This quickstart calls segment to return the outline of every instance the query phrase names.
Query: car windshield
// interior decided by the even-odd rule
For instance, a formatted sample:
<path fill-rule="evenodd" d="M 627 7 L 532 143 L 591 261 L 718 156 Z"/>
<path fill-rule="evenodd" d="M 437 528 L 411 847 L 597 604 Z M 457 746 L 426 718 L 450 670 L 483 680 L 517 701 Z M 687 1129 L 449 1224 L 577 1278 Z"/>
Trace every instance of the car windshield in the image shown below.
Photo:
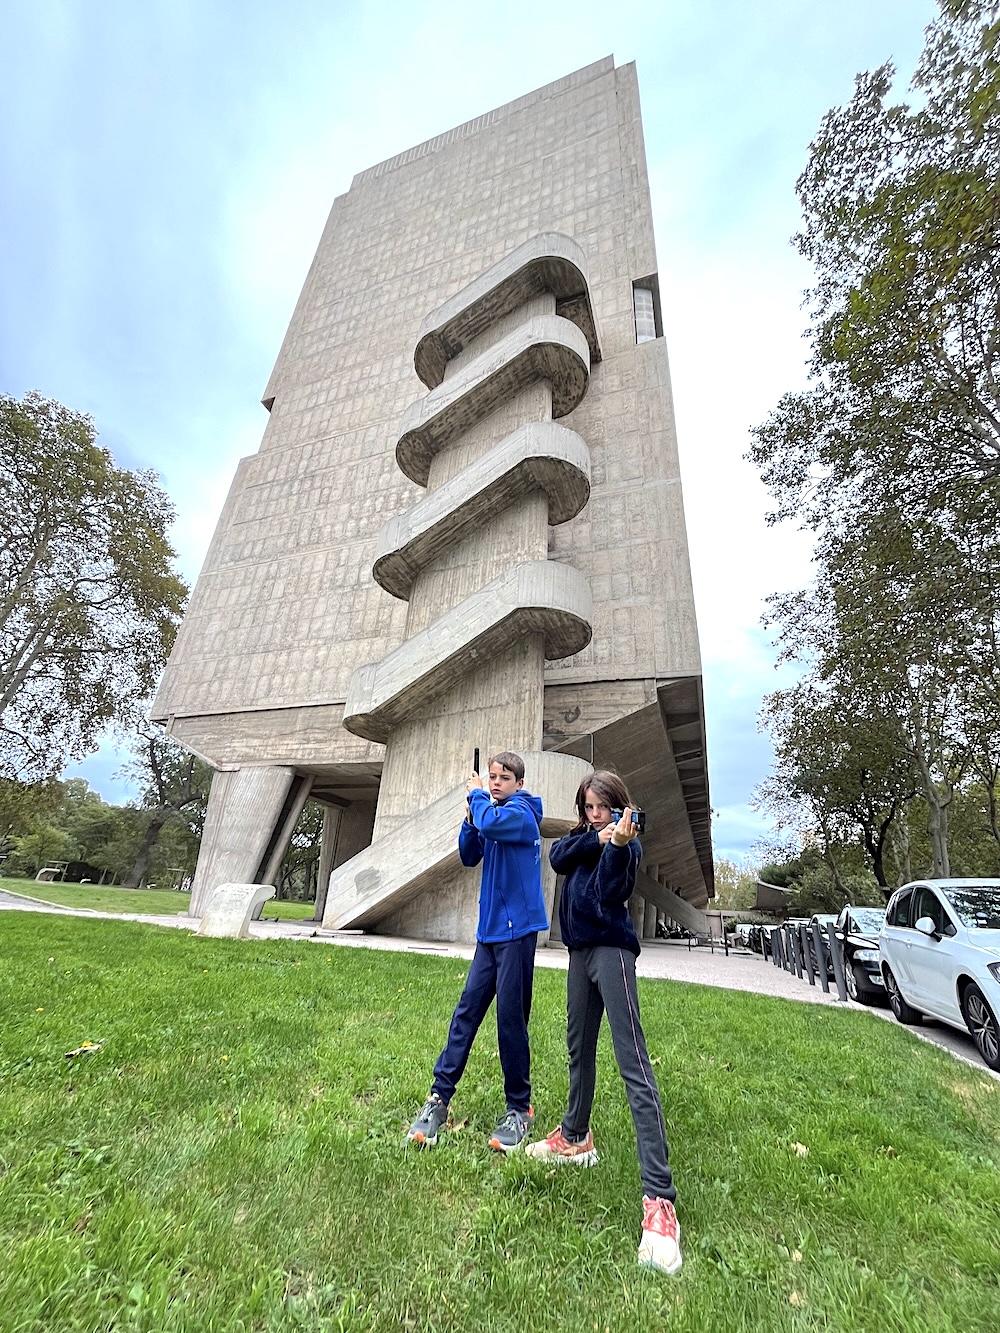
<path fill-rule="evenodd" d="M 942 888 L 943 894 L 964 925 L 969 928 L 1000 929 L 1000 886 L 982 885 L 974 885 L 966 887 L 948 886 Z"/>
<path fill-rule="evenodd" d="M 883 929 L 885 917 L 885 909 L 871 908 L 859 908 L 852 911 L 851 918 L 859 932 L 877 934 Z"/>

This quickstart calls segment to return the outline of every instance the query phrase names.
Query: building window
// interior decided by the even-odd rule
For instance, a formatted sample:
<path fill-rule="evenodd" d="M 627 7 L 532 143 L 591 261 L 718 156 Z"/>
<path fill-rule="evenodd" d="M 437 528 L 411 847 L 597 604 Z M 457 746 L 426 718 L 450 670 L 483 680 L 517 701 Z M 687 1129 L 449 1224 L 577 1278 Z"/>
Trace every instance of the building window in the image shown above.
<path fill-rule="evenodd" d="M 652 290 L 637 287 L 633 290 L 636 337 L 637 344 L 656 339 L 653 297 Z"/>
<path fill-rule="evenodd" d="M 641 343 L 653 340 L 663 335 L 659 303 L 658 276 L 655 274 L 633 281 L 633 299 L 636 342 Z"/>

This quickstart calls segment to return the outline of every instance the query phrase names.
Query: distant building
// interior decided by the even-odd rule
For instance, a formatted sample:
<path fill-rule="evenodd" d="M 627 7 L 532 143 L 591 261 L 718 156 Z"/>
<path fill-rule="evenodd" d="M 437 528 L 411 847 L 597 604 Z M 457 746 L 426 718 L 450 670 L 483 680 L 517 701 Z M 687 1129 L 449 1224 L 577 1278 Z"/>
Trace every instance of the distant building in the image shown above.
<path fill-rule="evenodd" d="M 360 173 L 333 208 L 262 401 L 271 413 L 258 454 L 241 461 L 154 707 L 172 735 L 217 767 L 191 904 L 195 915 L 218 882 L 271 880 L 305 799 L 325 804 L 321 910 L 327 926 L 355 926 L 424 938 L 471 938 L 479 876 L 460 867 L 454 847 L 474 747 L 525 753 L 528 785 L 545 799 L 547 836 L 570 827 L 574 789 L 591 764 L 617 768 L 648 815 L 638 917 L 654 927 L 657 907 L 698 924 L 712 889 L 712 857 L 700 664 L 635 70 L 607 58 Z"/>

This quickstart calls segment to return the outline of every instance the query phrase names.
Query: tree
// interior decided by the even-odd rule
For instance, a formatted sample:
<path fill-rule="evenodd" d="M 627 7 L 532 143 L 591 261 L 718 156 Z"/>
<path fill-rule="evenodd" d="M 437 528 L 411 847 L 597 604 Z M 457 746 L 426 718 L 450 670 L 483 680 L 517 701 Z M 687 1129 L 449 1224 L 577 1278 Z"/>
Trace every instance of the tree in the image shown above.
<path fill-rule="evenodd" d="M 759 790 L 757 800 L 777 814 L 780 827 L 796 828 L 802 836 L 819 833 L 835 884 L 841 880 L 835 848 L 839 842 L 861 840 L 878 885 L 887 886 L 884 859 L 886 841 L 896 817 L 915 793 L 913 773 L 896 718 L 863 712 L 834 682 L 821 683 L 809 678 L 788 689 L 776 692 L 765 700 L 762 712 L 772 734 L 775 754 L 775 771 Z"/>
<path fill-rule="evenodd" d="M 739 865 L 726 857 L 715 861 L 715 890 L 714 907 L 728 911 L 750 912 L 755 904 L 757 871 L 755 866 L 745 861 Z"/>
<path fill-rule="evenodd" d="M 314 801 L 307 801 L 297 822 L 279 870 L 276 897 L 280 899 L 313 900 L 316 896 L 317 879 L 324 817 L 323 805 Z"/>
<path fill-rule="evenodd" d="M 134 749 L 134 759 L 129 771 L 131 777 L 142 785 L 140 805 L 144 815 L 144 829 L 125 883 L 127 887 L 138 887 L 148 875 L 153 851 L 165 826 L 171 823 L 182 824 L 194 840 L 200 839 L 206 811 L 212 773 L 210 766 L 189 752 L 156 727 L 148 727 L 139 734 Z"/>
<path fill-rule="evenodd" d="M 107 450 L 98 445 L 92 420 L 33 392 L 20 401 L 0 394 L 0 775 L 24 779 L 46 778 L 88 751 L 108 724 L 136 721 L 169 652 L 186 594 L 185 584 L 172 570 L 173 551 L 165 534 L 174 512 L 154 473 L 119 469 Z"/>
<path fill-rule="evenodd" d="M 842 532 L 884 510 L 962 521 L 984 487 L 995 496 L 1000 476 L 1000 214 L 996 199 L 1000 174 L 1000 0 L 940 0 L 941 15 L 931 27 L 912 84 L 916 106 L 889 104 L 894 71 L 891 63 L 857 77 L 852 101 L 827 113 L 797 188 L 806 222 L 795 243 L 817 272 L 810 292 L 813 389 L 785 396 L 755 436 L 751 452 L 778 506 L 771 518 L 794 517 L 819 533 Z"/>
<path fill-rule="evenodd" d="M 771 600 L 772 620 L 781 626 L 782 655 L 806 665 L 812 690 L 848 701 L 860 719 L 886 719 L 900 759 L 913 770 L 927 824 L 933 875 L 950 873 L 949 822 L 957 798 L 978 794 L 998 847 L 997 778 L 1000 773 L 1000 604 L 1000 207 L 1000 0 L 940 0 L 940 18 L 927 29 L 925 47 L 912 82 L 914 105 L 891 104 L 892 65 L 858 76 L 852 101 L 826 115 L 797 188 L 805 217 L 797 248 L 813 265 L 810 390 L 785 396 L 755 435 L 751 451 L 776 504 L 770 520 L 793 517 L 816 533 L 817 582 L 803 592 Z M 777 778 L 813 788 L 829 758 L 814 747 L 811 757 Z M 885 832 L 901 865 L 912 865 L 913 831 L 907 822 Z"/>

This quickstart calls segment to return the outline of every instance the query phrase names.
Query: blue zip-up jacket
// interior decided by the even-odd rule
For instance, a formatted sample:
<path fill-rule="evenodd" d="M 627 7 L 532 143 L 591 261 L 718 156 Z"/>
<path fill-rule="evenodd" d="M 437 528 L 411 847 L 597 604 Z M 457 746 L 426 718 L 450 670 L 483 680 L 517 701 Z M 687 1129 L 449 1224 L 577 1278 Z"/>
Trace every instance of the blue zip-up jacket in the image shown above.
<path fill-rule="evenodd" d="M 565 877 L 560 900 L 559 912 L 562 942 L 570 950 L 606 945 L 625 949 L 637 956 L 641 950 L 626 904 L 635 886 L 636 872 L 642 853 L 641 844 L 634 838 L 624 847 L 618 847 L 612 842 L 601 845 L 596 831 L 588 829 L 567 835 L 553 845 L 550 852 L 550 862 L 554 870 Z"/>
<path fill-rule="evenodd" d="M 484 943 L 496 943 L 518 939 L 532 932 L 549 929 L 541 883 L 541 836 L 542 803 L 540 798 L 520 788 L 503 802 L 494 805 L 487 791 L 474 788 L 468 795 L 471 820 L 463 821 L 459 835 L 459 852 L 462 863 L 469 868 L 483 862 L 477 940 Z"/>

